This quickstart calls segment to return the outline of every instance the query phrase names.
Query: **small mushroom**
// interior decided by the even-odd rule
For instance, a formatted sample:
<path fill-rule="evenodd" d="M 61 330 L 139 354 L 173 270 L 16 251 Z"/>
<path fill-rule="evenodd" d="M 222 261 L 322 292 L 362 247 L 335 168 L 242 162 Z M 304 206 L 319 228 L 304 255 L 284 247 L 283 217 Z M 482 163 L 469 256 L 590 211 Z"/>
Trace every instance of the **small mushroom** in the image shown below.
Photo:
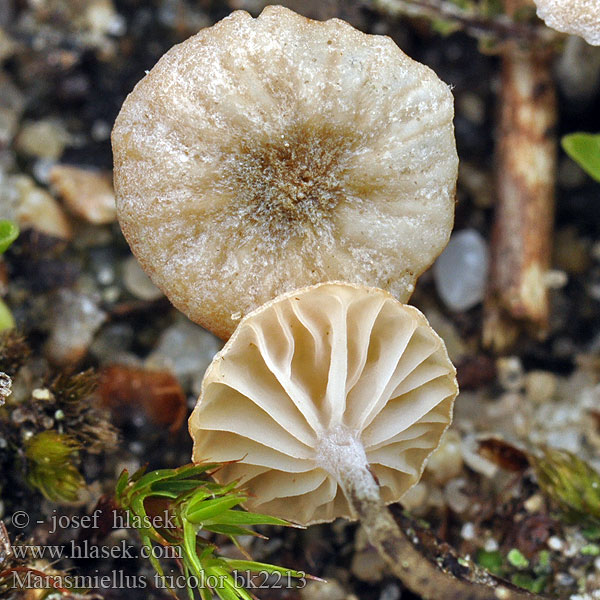
<path fill-rule="evenodd" d="M 125 100 L 112 134 L 118 216 L 123 232 L 144 269 L 178 309 L 225 339 L 233 332 L 239 318 L 282 292 L 328 280 L 343 280 L 387 289 L 400 301 L 408 300 L 417 278 L 446 246 L 453 222 L 457 159 L 452 122 L 454 106 L 450 89 L 428 68 L 410 59 L 388 37 L 363 34 L 341 20 L 313 21 L 280 6 L 270 6 L 256 19 L 240 10 L 168 51 Z"/>
<path fill-rule="evenodd" d="M 194 441 L 193 460 L 238 461 L 221 468 L 217 476 L 227 482 L 238 478 L 251 494 L 250 507 L 307 525 L 340 517 L 357 518 L 356 493 L 374 486 L 373 475 L 379 481 L 384 502 L 395 502 L 420 478 L 427 457 L 437 446 L 451 420 L 453 403 L 458 390 L 454 368 L 447 355 L 443 342 L 416 308 L 401 304 L 383 290 L 332 282 L 284 294 L 247 316 L 209 367 L 204 378 L 201 396 L 190 420 L 190 431 Z"/>
<path fill-rule="evenodd" d="M 370 540 L 405 585 L 426 599 L 461 600 L 520 600 L 529 596 L 472 568 L 476 576 L 469 582 L 454 578 L 423 558 L 396 523 L 385 503 L 395 502 L 420 478 L 426 459 L 437 446 L 451 420 L 454 400 L 458 392 L 454 369 L 443 342 L 416 308 L 402 304 L 383 290 L 333 281 L 285 293 L 247 315 L 207 369 L 198 402 L 189 420 L 194 462 L 231 461 L 214 474 L 221 483 L 239 479 L 251 494 L 247 506 L 305 524 L 329 521 L 341 516 L 360 520 Z"/>
<path fill-rule="evenodd" d="M 558 31 L 583 37 L 590 45 L 600 46 L 600 5 L 598 0 L 535 0 L 538 16 L 545 21 L 546 25 Z"/>

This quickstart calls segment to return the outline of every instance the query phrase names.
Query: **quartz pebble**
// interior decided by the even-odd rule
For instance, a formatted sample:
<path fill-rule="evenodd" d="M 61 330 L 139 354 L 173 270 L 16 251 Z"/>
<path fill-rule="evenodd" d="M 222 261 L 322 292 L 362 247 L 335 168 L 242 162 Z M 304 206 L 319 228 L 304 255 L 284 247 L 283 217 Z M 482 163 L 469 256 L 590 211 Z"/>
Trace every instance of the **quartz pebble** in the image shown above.
<path fill-rule="evenodd" d="M 475 306 L 483 300 L 488 273 L 489 263 L 489 254 L 486 242 L 476 230 L 466 229 L 452 235 L 451 239 L 446 248 L 434 264 L 433 273 L 437 291 L 441 298 L 448 308 L 454 311 L 465 311 Z"/>
<path fill-rule="evenodd" d="M 64 201 L 67 208 L 75 215 L 93 224 L 106 224 L 116 221 L 116 210 L 114 194 L 112 184 L 112 174 L 108 171 L 101 171 L 66 165 L 56 165 L 50 170 L 49 177 L 50 181 Z"/>
<path fill-rule="evenodd" d="M 377 583 L 382 579 L 386 570 L 386 565 L 384 561 L 378 553 L 373 547 L 368 547 L 360 551 L 354 553 L 351 565 L 351 571 L 354 576 L 360 580 L 371 583 Z"/>
<path fill-rule="evenodd" d="M 426 473 L 432 477 L 436 483 L 443 485 L 461 473 L 463 464 L 461 444 L 461 440 L 459 434 L 455 431 L 448 431 L 442 440 L 440 445 L 429 458 L 426 469 Z"/>
<path fill-rule="evenodd" d="M 401 498 L 401 502 L 405 509 L 416 515 L 426 506 L 429 492 L 428 486 L 425 482 L 421 481 L 409 489 Z"/>
<path fill-rule="evenodd" d="M 379 600 L 400 600 L 401 596 L 401 591 L 399 586 L 395 583 L 390 583 L 384 587 L 379 597 Z"/>
<path fill-rule="evenodd" d="M 447 484 L 444 490 L 444 497 L 450 509 L 459 514 L 464 512 L 471 506 L 471 500 L 462 490 L 462 489 L 466 482 L 462 479 L 454 479 Z"/>
<path fill-rule="evenodd" d="M 182 317 L 175 324 L 167 328 L 162 334 L 155 349 L 146 361 L 146 367 L 153 369 L 167 369 L 174 373 L 184 386 L 189 385 L 192 378 L 198 374 L 202 375 L 205 371 L 213 357 L 221 347 L 222 343 L 214 336 L 199 326 Z"/>
<path fill-rule="evenodd" d="M 536 404 L 540 404 L 553 399 L 557 390 L 557 383 L 556 376 L 551 372 L 536 370 L 528 373 L 525 377 L 525 388 L 528 399 Z"/>
<path fill-rule="evenodd" d="M 518 391 L 523 387 L 524 379 L 523 369 L 521 361 L 517 356 L 511 356 L 507 357 L 503 357 L 498 359 L 496 363 L 499 383 L 504 389 L 510 392 L 514 392 Z"/>
<path fill-rule="evenodd" d="M 52 328 L 46 346 L 46 354 L 49 360 L 55 364 L 62 366 L 71 366 L 85 356 L 92 341 L 94 335 L 106 318 L 106 314 L 98 308 L 95 302 L 89 297 L 71 290 L 63 289 L 58 292 L 57 302 L 54 307 L 52 318 Z"/>
<path fill-rule="evenodd" d="M 132 256 L 125 260 L 123 267 L 123 282 L 127 290 L 134 296 L 142 300 L 151 301 L 157 300 L 163 296 L 162 291 L 154 285 L 148 276 L 141 267 L 135 257 Z"/>
<path fill-rule="evenodd" d="M 37 186 L 30 177 L 22 175 L 16 175 L 7 178 L 5 182 L 0 184 L 0 218 L 14 218 L 22 230 L 32 228 L 42 233 L 65 240 L 71 239 L 72 235 L 70 223 L 56 200 L 45 190 Z"/>
<path fill-rule="evenodd" d="M 304 600 L 348 600 L 350 597 L 339 582 L 333 579 L 328 579 L 327 582 L 309 581 L 305 587 L 300 590 L 300 597 Z"/>
<path fill-rule="evenodd" d="M 43 120 L 32 122 L 26 122 L 17 136 L 16 145 L 17 150 L 23 154 L 32 157 L 45 158 L 53 160 L 58 160 L 62 154 L 66 145 L 70 141 L 70 137 L 62 123 L 54 119 L 43 119 Z"/>

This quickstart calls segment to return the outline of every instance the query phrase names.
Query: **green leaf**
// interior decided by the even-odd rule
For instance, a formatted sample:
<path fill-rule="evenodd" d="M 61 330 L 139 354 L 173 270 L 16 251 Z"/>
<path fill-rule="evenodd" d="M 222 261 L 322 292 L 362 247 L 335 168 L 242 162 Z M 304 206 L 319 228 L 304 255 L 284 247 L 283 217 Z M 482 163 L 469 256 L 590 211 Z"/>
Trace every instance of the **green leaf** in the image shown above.
<path fill-rule="evenodd" d="M 203 501 L 198 508 L 185 510 L 185 518 L 193 523 L 201 523 L 206 520 L 213 519 L 228 509 L 238 505 L 243 502 L 246 498 L 245 496 L 237 495 L 232 495 Z"/>
<path fill-rule="evenodd" d="M 287 521 L 266 515 L 237 510 L 227 510 L 215 518 L 215 523 L 217 520 L 219 524 L 238 525 L 269 525 L 290 526 L 294 526 Z M 204 523 L 211 524 L 212 519 L 207 519 Z"/>
<path fill-rule="evenodd" d="M 600 183 L 600 134 L 580 133 L 574 133 L 564 136 L 561 141 L 562 146 L 567 155 L 571 158 L 589 175 Z"/>
<path fill-rule="evenodd" d="M 535 578 L 529 575 L 522 573 L 515 573 L 511 578 L 511 582 L 517 586 L 525 589 L 535 594 L 539 594 L 543 592 L 547 583 L 547 576 L 542 576 Z"/>
<path fill-rule="evenodd" d="M 581 548 L 581 553 L 582 555 L 591 556 L 596 556 L 600 555 L 600 548 L 598 545 L 594 544 L 588 544 Z"/>
<path fill-rule="evenodd" d="M 15 329 L 15 322 L 12 313 L 8 307 L 0 297 L 0 332 L 11 329 Z"/>
<path fill-rule="evenodd" d="M 209 525 L 203 524 L 203 529 L 215 533 L 230 536 L 230 537 L 244 535 L 249 535 L 262 538 L 266 537 L 250 529 L 236 526 L 234 525 Z"/>
<path fill-rule="evenodd" d="M 493 574 L 500 575 L 503 573 L 503 557 L 500 551 L 487 551 L 484 549 L 478 549 L 475 559 L 475 562 Z"/>
<path fill-rule="evenodd" d="M 529 567 L 529 561 L 518 549 L 514 548 L 509 551 L 507 555 L 507 559 L 512 566 L 519 569 L 525 569 Z"/>
<path fill-rule="evenodd" d="M 0 220 L 0 254 L 3 254 L 17 238 L 19 234 L 19 228 L 16 224 L 11 221 L 7 220 Z"/>

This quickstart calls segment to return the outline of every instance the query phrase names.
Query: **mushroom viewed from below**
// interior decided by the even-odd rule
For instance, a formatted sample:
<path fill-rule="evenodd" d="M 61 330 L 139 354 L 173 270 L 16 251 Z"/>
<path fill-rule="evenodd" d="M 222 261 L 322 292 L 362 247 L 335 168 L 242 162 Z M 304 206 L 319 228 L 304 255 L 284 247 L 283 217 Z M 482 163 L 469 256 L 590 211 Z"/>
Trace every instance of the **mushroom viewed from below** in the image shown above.
<path fill-rule="evenodd" d="M 119 219 L 125 236 L 143 267 L 179 310 L 225 339 L 231 335 L 239 317 L 285 291 L 329 280 L 341 280 L 384 288 L 402 302 L 410 297 L 416 280 L 446 245 L 453 223 L 457 163 L 453 125 L 453 100 L 450 90 L 429 68 L 410 59 L 388 37 L 364 34 L 341 20 L 313 21 L 280 6 L 270 6 L 257 19 L 240 10 L 168 51 L 125 100 L 112 134 L 115 187 Z"/>
<path fill-rule="evenodd" d="M 583 37 L 590 45 L 600 45 L 600 2 L 596 0 L 535 0 L 538 15 L 550 27 L 558 31 Z"/>
<path fill-rule="evenodd" d="M 238 480 L 249 493 L 248 507 L 304 524 L 329 521 L 341 516 L 359 520 L 371 542 L 404 584 L 426 600 L 519 600 L 530 597 L 473 566 L 474 577 L 467 583 L 424 559 L 396 523 L 385 504 L 398 500 L 420 477 L 427 459 L 451 422 L 454 401 L 458 391 L 454 368 L 448 357 L 444 343 L 416 308 L 402 304 L 384 290 L 332 281 L 283 294 L 247 315 L 207 369 L 198 402 L 189 420 L 194 462 L 229 462 L 213 474 L 221 483 Z"/>
<path fill-rule="evenodd" d="M 371 473 L 378 479 L 384 502 L 395 502 L 420 478 L 426 458 L 438 446 L 441 436 L 451 421 L 453 402 L 458 390 L 454 368 L 447 355 L 443 342 L 416 308 L 399 303 L 383 290 L 335 283 L 323 284 L 284 294 L 247 316 L 206 372 L 200 399 L 190 419 L 190 431 L 194 441 L 194 461 L 240 461 L 223 467 L 216 476 L 226 482 L 239 478 L 252 497 L 248 507 L 304 524 L 333 520 L 338 517 L 356 518 L 350 490 Z"/>

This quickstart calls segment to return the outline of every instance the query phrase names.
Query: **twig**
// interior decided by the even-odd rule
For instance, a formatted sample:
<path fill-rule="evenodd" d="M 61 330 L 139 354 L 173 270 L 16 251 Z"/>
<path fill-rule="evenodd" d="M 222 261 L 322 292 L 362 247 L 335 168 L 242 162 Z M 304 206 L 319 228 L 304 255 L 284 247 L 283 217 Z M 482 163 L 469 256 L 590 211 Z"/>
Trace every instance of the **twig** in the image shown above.
<path fill-rule="evenodd" d="M 500 97 L 500 123 L 497 146 L 497 204 L 492 238 L 490 279 L 483 333 L 484 344 L 502 352 L 514 342 L 522 329 L 529 329 L 540 339 L 548 332 L 549 302 L 546 274 L 550 266 L 554 212 L 554 195 L 557 146 L 555 130 L 557 115 L 555 86 L 551 73 L 550 53 L 533 49 L 521 50 L 512 48 L 504 50 L 502 64 L 502 83 Z M 506 0 L 507 13 L 517 9 L 518 1 Z"/>
<path fill-rule="evenodd" d="M 537 25 L 530 22 L 518 22 L 506 14 L 492 15 L 487 14 L 474 5 L 467 10 L 448 0 L 371 0 L 366 3 L 376 10 L 396 17 L 400 16 L 419 17 L 426 18 L 430 20 L 442 20 L 451 24 L 480 40 L 487 42 L 492 41 L 497 43 L 515 41 L 533 46 L 544 46 L 555 44 L 564 37 L 552 30 L 542 25 Z"/>

